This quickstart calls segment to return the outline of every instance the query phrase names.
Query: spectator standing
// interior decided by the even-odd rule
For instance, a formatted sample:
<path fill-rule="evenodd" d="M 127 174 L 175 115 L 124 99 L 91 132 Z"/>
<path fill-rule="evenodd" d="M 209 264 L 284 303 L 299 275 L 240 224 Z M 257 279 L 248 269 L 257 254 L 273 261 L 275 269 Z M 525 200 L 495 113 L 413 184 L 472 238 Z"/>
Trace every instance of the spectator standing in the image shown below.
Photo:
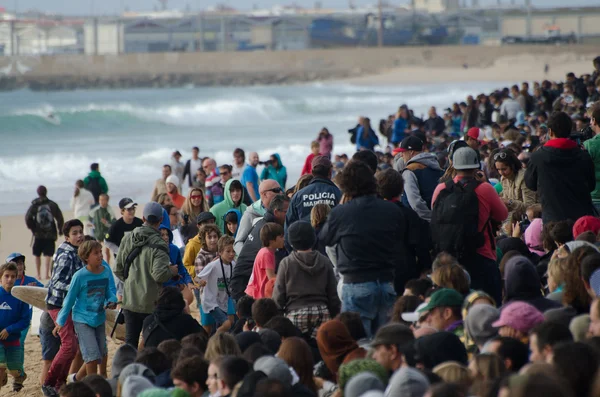
<path fill-rule="evenodd" d="M 94 198 L 96 204 L 98 204 L 100 194 L 108 194 L 108 186 L 105 180 L 102 176 L 99 170 L 99 163 L 92 163 L 90 167 L 91 170 L 87 177 L 83 180 L 85 189 L 91 192 Z"/>
<path fill-rule="evenodd" d="M 192 187 L 196 181 L 197 175 L 197 171 L 202 168 L 202 161 L 198 156 L 200 151 L 198 147 L 192 147 L 192 158 L 186 162 L 182 178 L 182 182 L 187 176 L 188 180 L 188 186 Z"/>

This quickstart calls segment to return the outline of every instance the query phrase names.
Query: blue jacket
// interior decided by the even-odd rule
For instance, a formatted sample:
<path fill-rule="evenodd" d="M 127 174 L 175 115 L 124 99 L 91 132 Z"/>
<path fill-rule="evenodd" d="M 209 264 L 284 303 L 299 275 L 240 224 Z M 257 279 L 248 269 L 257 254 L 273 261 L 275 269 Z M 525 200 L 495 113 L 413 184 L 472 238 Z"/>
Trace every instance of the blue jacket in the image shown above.
<path fill-rule="evenodd" d="M 23 279 L 21 279 L 17 278 L 14 285 L 17 286 L 26 286 L 33 282 L 35 282 L 35 286 L 41 287 L 45 286 L 39 281 L 33 277 L 27 276 L 25 275 Z"/>
<path fill-rule="evenodd" d="M 284 229 L 287 243 L 287 230 L 291 224 L 299 220 L 310 222 L 310 217 L 312 209 L 316 204 L 326 204 L 333 208 L 339 204 L 342 194 L 336 185 L 330 180 L 316 177 L 308 185 L 293 195 L 286 216 L 285 225 Z M 289 244 L 287 249 L 291 252 L 290 248 Z"/>
<path fill-rule="evenodd" d="M 178 271 L 179 279 L 177 280 L 172 279 L 162 284 L 165 287 L 170 286 L 174 286 L 182 284 L 191 284 L 193 281 L 183 263 L 182 258 L 181 250 L 177 246 L 172 243 L 173 239 L 173 234 L 169 227 L 163 222 L 159 228 L 159 231 L 163 229 L 167 230 L 169 234 L 169 251 L 170 263 L 178 266 Z"/>
<path fill-rule="evenodd" d="M 30 305 L 12 296 L 11 292 L 7 292 L 4 288 L 0 287 L 0 330 L 6 329 L 9 334 L 8 338 L 4 341 L 9 342 L 17 340 L 21 337 L 21 332 L 29 326 L 32 318 L 32 311 Z"/>
<path fill-rule="evenodd" d="M 237 235 L 237 232 L 239 229 L 240 224 L 242 216 L 241 212 L 239 210 L 235 209 L 229 209 L 231 210 L 227 211 L 223 217 L 223 221 L 225 234 L 229 234 L 227 227 L 226 220 L 225 220 L 228 214 L 231 213 L 235 213 L 237 217 L 237 221 L 238 229 L 237 227 L 235 234 L 233 235 L 234 239 Z"/>
<path fill-rule="evenodd" d="M 271 165 L 265 167 L 261 174 L 261 180 L 272 179 L 277 181 L 282 189 L 285 190 L 287 179 L 287 174 L 286 167 L 282 164 L 281 159 L 279 154 L 275 153 L 273 156 L 277 158 L 279 166 L 277 169 Z"/>
<path fill-rule="evenodd" d="M 397 118 L 394 122 L 392 137 L 391 142 L 396 144 L 401 142 L 404 139 L 405 135 L 405 131 L 408 126 L 408 122 L 406 119 L 402 118 Z"/>
<path fill-rule="evenodd" d="M 374 150 L 374 147 L 379 144 L 378 138 L 374 131 L 371 128 L 367 137 L 363 137 L 364 129 L 361 125 L 357 132 L 356 139 L 357 151 L 360 151 L 362 149 Z"/>

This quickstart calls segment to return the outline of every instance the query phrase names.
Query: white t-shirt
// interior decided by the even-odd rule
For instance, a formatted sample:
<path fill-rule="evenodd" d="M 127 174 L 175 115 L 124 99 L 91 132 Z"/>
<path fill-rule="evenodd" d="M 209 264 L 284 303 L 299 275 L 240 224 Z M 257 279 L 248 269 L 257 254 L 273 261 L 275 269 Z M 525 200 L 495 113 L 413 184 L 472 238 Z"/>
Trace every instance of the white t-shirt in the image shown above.
<path fill-rule="evenodd" d="M 232 178 L 236 180 L 241 180 L 246 165 L 244 164 L 243 163 L 241 167 L 237 167 L 234 163 L 232 166 Z"/>
<path fill-rule="evenodd" d="M 202 292 L 202 308 L 205 313 L 208 313 L 217 307 L 227 313 L 228 309 L 228 299 L 229 297 L 225 285 L 225 281 L 227 282 L 227 286 L 229 286 L 235 263 L 227 264 L 223 263 L 223 267 L 221 267 L 221 259 L 217 258 L 204 267 L 198 276 L 201 279 L 206 280 L 207 283 Z"/>
<path fill-rule="evenodd" d="M 192 176 L 192 180 L 195 181 L 196 179 L 196 173 L 199 168 L 201 168 L 202 164 L 201 160 L 200 158 L 196 159 L 198 160 L 190 159 L 190 172 Z"/>

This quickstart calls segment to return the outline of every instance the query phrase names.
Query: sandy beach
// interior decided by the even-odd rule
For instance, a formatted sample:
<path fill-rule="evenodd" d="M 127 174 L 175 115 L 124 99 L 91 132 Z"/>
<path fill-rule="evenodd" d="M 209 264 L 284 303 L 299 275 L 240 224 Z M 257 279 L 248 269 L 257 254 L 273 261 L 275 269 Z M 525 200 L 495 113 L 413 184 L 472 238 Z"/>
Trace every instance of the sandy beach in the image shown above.
<path fill-rule="evenodd" d="M 344 80 L 343 83 L 359 85 L 379 85 L 386 86 L 411 83 L 462 82 L 466 84 L 470 82 L 491 81 L 519 83 L 523 81 L 539 81 L 543 79 L 556 80 L 563 80 L 567 72 L 573 72 L 578 75 L 592 72 L 592 57 L 577 56 L 566 53 L 552 57 L 523 55 L 515 57 L 503 57 L 487 68 L 435 68 L 407 67 L 387 70 L 377 75 L 360 77 Z M 0 249 L 0 258 L 5 258 L 10 252 L 22 252 L 26 257 L 27 275 L 36 276 L 34 259 L 31 253 L 31 234 L 24 224 L 24 214 L 17 215 L 0 217 L 1 230 Z M 41 366 L 41 348 L 38 337 L 28 336 L 25 348 L 25 368 L 28 375 L 24 390 L 20 393 L 7 392 L 12 389 L 12 381 L 0 392 L 1 396 L 42 396 L 39 386 L 39 373 Z M 113 342 L 109 342 L 109 367 L 116 346 Z M 71 219 L 72 213 L 66 208 L 62 208 L 65 220 Z M 36 196 L 33 190 L 30 196 L 22 198 L 27 204 Z M 143 206 L 138 206 L 137 216 L 141 217 Z M 550 64 L 548 73 L 544 74 L 545 64 Z M 394 111 L 396 104 L 390 103 L 390 112 Z M 152 186 L 153 180 L 148 180 L 148 185 Z M 455 98 L 456 102 L 466 98 Z M 480 93 L 473 91 L 473 96 Z M 60 237 L 57 246 L 62 242 Z M 120 212 L 115 208 L 115 214 Z"/>

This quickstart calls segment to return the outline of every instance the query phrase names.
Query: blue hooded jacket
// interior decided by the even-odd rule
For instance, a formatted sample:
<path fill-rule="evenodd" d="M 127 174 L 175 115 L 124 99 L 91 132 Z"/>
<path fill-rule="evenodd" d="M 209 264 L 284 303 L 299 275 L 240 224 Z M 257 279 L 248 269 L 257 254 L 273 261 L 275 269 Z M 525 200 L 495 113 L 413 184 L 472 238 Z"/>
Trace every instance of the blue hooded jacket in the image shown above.
<path fill-rule="evenodd" d="M 281 188 L 285 190 L 287 179 L 287 174 L 286 167 L 282 164 L 281 159 L 279 154 L 275 153 L 273 156 L 277 159 L 279 166 L 277 169 L 271 165 L 265 167 L 261 174 L 261 180 L 272 179 L 278 182 Z"/>
<path fill-rule="evenodd" d="M 379 144 L 379 140 L 377 136 L 374 131 L 370 129 L 367 137 L 364 137 L 364 127 L 361 126 L 357 132 L 356 138 L 356 142 L 357 152 L 363 149 L 374 150 L 374 147 Z"/>
<path fill-rule="evenodd" d="M 173 239 L 173 234 L 169 226 L 165 223 L 163 218 L 163 222 L 159 228 L 159 231 L 164 229 L 168 231 L 169 235 L 169 255 L 171 264 L 176 264 L 178 267 L 179 280 L 174 280 L 172 279 L 162 284 L 165 287 L 170 286 L 174 286 L 182 284 L 190 284 L 193 282 L 183 263 L 180 249 L 172 243 Z"/>
<path fill-rule="evenodd" d="M 234 239 L 237 235 L 237 232 L 239 229 L 240 224 L 242 215 L 240 211 L 236 209 L 231 209 L 227 211 L 223 217 L 223 221 L 225 234 L 229 234 L 229 232 L 227 228 L 226 219 L 227 215 L 230 213 L 235 213 L 237 217 L 237 221 L 238 227 L 236 230 L 235 234 L 233 235 Z"/>
<path fill-rule="evenodd" d="M 392 137 L 391 142 L 395 144 L 399 143 L 404 139 L 405 135 L 405 131 L 408 126 L 408 121 L 402 117 L 398 118 L 394 121 Z"/>

